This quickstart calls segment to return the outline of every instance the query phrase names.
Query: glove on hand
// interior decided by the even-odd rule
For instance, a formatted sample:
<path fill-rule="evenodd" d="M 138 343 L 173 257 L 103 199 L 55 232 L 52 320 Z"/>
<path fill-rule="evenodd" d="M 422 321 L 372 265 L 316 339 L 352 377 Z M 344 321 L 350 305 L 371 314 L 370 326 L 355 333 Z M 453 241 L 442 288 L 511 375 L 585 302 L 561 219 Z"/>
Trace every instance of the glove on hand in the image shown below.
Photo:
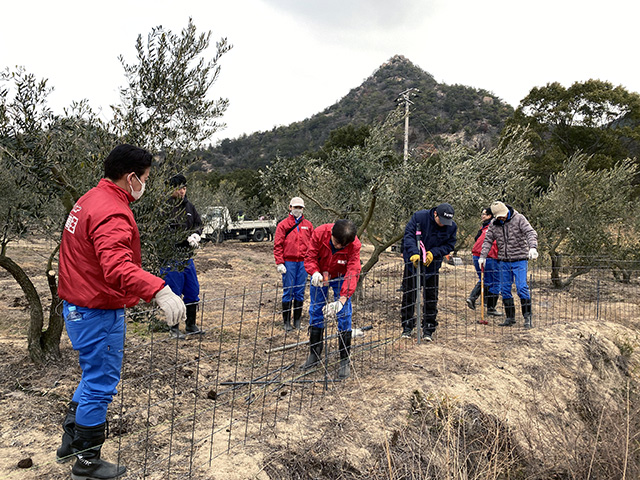
<path fill-rule="evenodd" d="M 286 274 L 287 270 L 285 265 L 283 264 L 280 264 L 276 265 L 277 272 L 283 275 Z"/>
<path fill-rule="evenodd" d="M 484 268 L 486 264 L 486 258 L 484 257 L 480 257 L 478 260 L 478 265 L 481 270 L 484 269 Z"/>
<path fill-rule="evenodd" d="M 312 276 L 311 280 L 311 284 L 315 287 L 321 287 L 323 284 L 323 275 L 319 272 L 315 272 Z"/>
<path fill-rule="evenodd" d="M 199 234 L 195 233 L 194 233 L 189 236 L 187 240 L 189 244 L 192 248 L 198 248 L 201 238 Z"/>
<path fill-rule="evenodd" d="M 537 259 L 539 255 L 537 249 L 535 248 L 531 248 L 528 253 L 528 258 L 533 260 Z"/>
<path fill-rule="evenodd" d="M 166 318 L 166 322 L 169 327 L 172 327 L 176 325 L 181 321 L 186 320 L 186 307 L 182 299 L 174 293 L 168 285 L 167 285 L 156 294 L 155 299 L 159 307 L 164 311 Z"/>
<path fill-rule="evenodd" d="M 323 309 L 323 313 L 325 316 L 329 315 L 336 314 L 342 310 L 343 306 L 342 302 L 338 301 L 332 302 L 333 303 L 328 303 Z"/>
<path fill-rule="evenodd" d="M 417 269 L 420 258 L 420 255 L 416 254 L 410 257 L 410 260 L 413 264 L 415 269 L 416 267 Z"/>
<path fill-rule="evenodd" d="M 432 264 L 433 259 L 433 255 L 431 251 L 427 251 L 426 253 L 424 262 L 423 262 L 425 266 L 429 266 L 431 262 Z"/>

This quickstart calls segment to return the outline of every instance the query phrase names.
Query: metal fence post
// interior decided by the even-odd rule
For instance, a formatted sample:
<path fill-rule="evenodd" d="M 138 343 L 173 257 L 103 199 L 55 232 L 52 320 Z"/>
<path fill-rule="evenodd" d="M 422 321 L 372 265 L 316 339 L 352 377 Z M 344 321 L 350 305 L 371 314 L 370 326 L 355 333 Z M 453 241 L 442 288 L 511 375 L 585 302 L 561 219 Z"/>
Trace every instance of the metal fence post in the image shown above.
<path fill-rule="evenodd" d="M 417 229 L 416 233 L 416 237 L 419 259 L 417 269 L 417 275 L 416 288 L 417 292 L 416 301 L 416 313 L 417 335 L 417 343 L 421 345 L 422 329 L 422 306 L 421 271 L 422 260 L 421 243 L 421 231 Z"/>

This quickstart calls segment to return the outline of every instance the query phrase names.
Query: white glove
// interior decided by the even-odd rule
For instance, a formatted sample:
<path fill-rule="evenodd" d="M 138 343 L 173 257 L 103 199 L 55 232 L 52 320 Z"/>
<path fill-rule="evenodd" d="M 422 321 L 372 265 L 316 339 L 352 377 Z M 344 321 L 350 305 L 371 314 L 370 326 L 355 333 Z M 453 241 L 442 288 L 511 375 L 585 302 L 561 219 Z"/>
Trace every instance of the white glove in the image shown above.
<path fill-rule="evenodd" d="M 537 249 L 535 248 L 530 248 L 528 254 L 528 258 L 533 260 L 537 259 L 539 255 Z"/>
<path fill-rule="evenodd" d="M 280 264 L 276 265 L 277 272 L 283 275 L 286 274 L 287 270 L 285 265 L 283 264 Z"/>
<path fill-rule="evenodd" d="M 339 300 L 334 302 L 326 304 L 324 308 L 323 309 L 323 313 L 325 316 L 333 314 L 336 314 L 342 310 L 343 306 L 342 301 L 341 303 Z"/>
<path fill-rule="evenodd" d="M 187 240 L 191 247 L 194 248 L 198 248 L 201 238 L 199 234 L 195 233 L 194 233 L 189 236 Z"/>
<path fill-rule="evenodd" d="M 311 284 L 315 287 L 321 287 L 323 284 L 323 275 L 319 272 L 315 272 L 312 276 L 311 280 Z"/>
<path fill-rule="evenodd" d="M 166 322 L 169 327 L 172 327 L 176 325 L 181 321 L 186 320 L 186 307 L 182 299 L 174 293 L 168 285 L 166 285 L 156 294 L 155 299 L 159 307 L 164 311 L 166 318 Z"/>
<path fill-rule="evenodd" d="M 484 257 L 480 257 L 478 260 L 478 265 L 481 270 L 485 267 L 486 263 L 486 258 Z"/>

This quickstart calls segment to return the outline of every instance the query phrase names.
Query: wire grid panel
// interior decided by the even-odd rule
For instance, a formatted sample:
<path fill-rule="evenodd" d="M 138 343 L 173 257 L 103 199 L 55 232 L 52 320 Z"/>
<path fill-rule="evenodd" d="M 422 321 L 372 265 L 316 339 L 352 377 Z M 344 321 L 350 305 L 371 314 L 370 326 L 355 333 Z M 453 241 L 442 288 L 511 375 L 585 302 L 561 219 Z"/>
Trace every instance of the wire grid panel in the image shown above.
<path fill-rule="evenodd" d="M 337 369 L 339 361 L 338 334 L 335 321 L 327 321 L 322 364 L 308 371 L 299 370 L 309 351 L 307 331 L 309 295 L 306 295 L 301 329 L 285 333 L 282 320 L 281 285 L 265 285 L 234 291 L 224 291 L 218 298 L 203 298 L 199 306 L 199 325 L 207 333 L 178 340 L 156 330 L 158 311 L 132 309 L 127 312 L 128 333 L 119 397 L 110 412 L 111 432 L 117 442 L 119 462 L 128 466 L 129 478 L 206 478 L 206 471 L 213 459 L 273 430 L 277 423 L 321 400 L 322 395 L 339 387 Z M 637 278 L 625 284 L 617 280 L 608 268 L 592 268 L 563 289 L 552 288 L 552 271 L 539 261 L 530 263 L 529 276 L 535 328 L 544 328 L 559 322 L 588 319 L 614 321 L 627 324 L 640 313 Z M 401 337 L 400 309 L 403 262 L 382 262 L 361 278 L 353 303 L 352 376 L 365 374 L 416 343 Z M 439 274 L 438 326 L 434 341 L 459 341 L 478 336 L 489 336 L 506 341 L 522 332 L 522 320 L 514 327 L 499 327 L 500 317 L 486 317 L 488 325 L 479 325 L 483 307 L 479 301 L 475 310 L 468 309 L 465 301 L 478 279 L 470 257 L 464 257 L 460 263 L 444 263 Z"/>

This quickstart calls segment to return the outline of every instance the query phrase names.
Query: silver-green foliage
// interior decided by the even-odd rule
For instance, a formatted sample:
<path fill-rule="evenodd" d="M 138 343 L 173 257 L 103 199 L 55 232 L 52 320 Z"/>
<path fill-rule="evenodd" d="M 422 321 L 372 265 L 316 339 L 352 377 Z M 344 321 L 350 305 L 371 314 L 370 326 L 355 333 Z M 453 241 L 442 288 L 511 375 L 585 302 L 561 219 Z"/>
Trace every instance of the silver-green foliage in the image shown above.
<path fill-rule="evenodd" d="M 637 166 L 630 160 L 620 161 L 610 169 L 594 170 L 587 169 L 591 156 L 576 153 L 564 162 L 563 170 L 552 177 L 549 189 L 534 202 L 532 216 L 540 227 L 539 232 L 542 247 L 549 252 L 553 261 L 565 255 L 565 264 L 575 267 L 567 280 L 561 281 L 557 270 L 555 284 L 560 287 L 570 283 L 573 278 L 605 260 L 610 264 L 618 260 L 637 260 L 638 242 L 638 200 L 632 197 L 633 180 L 637 173 Z"/>
<path fill-rule="evenodd" d="M 359 234 L 375 245 L 374 253 L 365 266 L 365 271 L 375 263 L 380 252 L 402 237 L 406 223 L 414 211 L 432 207 L 442 202 L 452 203 L 456 211 L 456 220 L 476 230 L 479 208 L 496 198 L 525 204 L 530 201 L 532 185 L 523 160 L 530 148 L 518 130 L 495 149 L 485 152 L 473 152 L 462 146 L 455 146 L 432 158 L 410 157 L 405 163 L 397 150 L 399 135 L 401 112 L 393 112 L 385 122 L 372 126 L 370 136 L 363 147 L 333 150 L 326 159 L 305 156 L 293 158 L 280 158 L 263 173 L 263 179 L 272 197 L 287 205 L 289 197 L 299 193 L 308 199 L 305 215 L 317 224 L 347 217 L 352 219 L 359 225 Z"/>
<path fill-rule="evenodd" d="M 160 27 L 154 28 L 144 42 L 141 35 L 136 41 L 137 63 L 128 64 L 123 56 L 119 57 L 129 84 L 121 89 L 121 103 L 113 108 L 114 114 L 113 129 L 125 141 L 145 147 L 155 152 L 188 152 L 196 149 L 224 124 L 219 122 L 228 105 L 228 100 L 224 98 L 214 100 L 209 98 L 211 88 L 220 73 L 219 59 L 232 48 L 225 37 L 218 41 L 214 55 L 210 59 L 205 56 L 210 45 L 211 32 L 199 34 L 191 19 L 179 35 Z"/>
<path fill-rule="evenodd" d="M 161 27 L 154 28 L 144 41 L 141 35 L 136 41 L 137 62 L 130 64 L 120 57 L 128 83 L 121 91 L 121 103 L 113 107 L 114 117 L 111 127 L 121 141 L 137 145 L 159 154 L 149 179 L 146 192 L 142 199 L 133 205 L 139 225 L 144 253 L 144 267 L 156 273 L 171 257 L 174 245 L 185 239 L 189 233 L 167 228 L 170 221 L 170 188 L 167 182 L 174 174 L 187 172 L 187 154 L 198 147 L 223 125 L 219 120 L 227 108 L 228 100 L 222 98 L 215 100 L 210 99 L 211 89 L 220 72 L 219 60 L 231 47 L 224 38 L 217 42 L 215 51 L 211 57 L 207 57 L 211 32 L 199 34 L 190 18 L 188 25 L 178 35 Z"/>
<path fill-rule="evenodd" d="M 533 181 L 528 171 L 527 155 L 531 153 L 530 144 L 524 137 L 524 129 L 512 129 L 495 148 L 478 152 L 472 151 L 461 145 L 454 145 L 450 148 L 440 152 L 436 161 L 429 164 L 424 190 L 423 204 L 427 209 L 443 202 L 447 202 L 453 205 L 455 210 L 455 220 L 458 226 L 458 240 L 457 249 L 470 248 L 473 237 L 480 225 L 480 213 L 482 208 L 488 206 L 495 200 L 503 201 L 522 212 L 527 211 L 534 194 Z"/>

